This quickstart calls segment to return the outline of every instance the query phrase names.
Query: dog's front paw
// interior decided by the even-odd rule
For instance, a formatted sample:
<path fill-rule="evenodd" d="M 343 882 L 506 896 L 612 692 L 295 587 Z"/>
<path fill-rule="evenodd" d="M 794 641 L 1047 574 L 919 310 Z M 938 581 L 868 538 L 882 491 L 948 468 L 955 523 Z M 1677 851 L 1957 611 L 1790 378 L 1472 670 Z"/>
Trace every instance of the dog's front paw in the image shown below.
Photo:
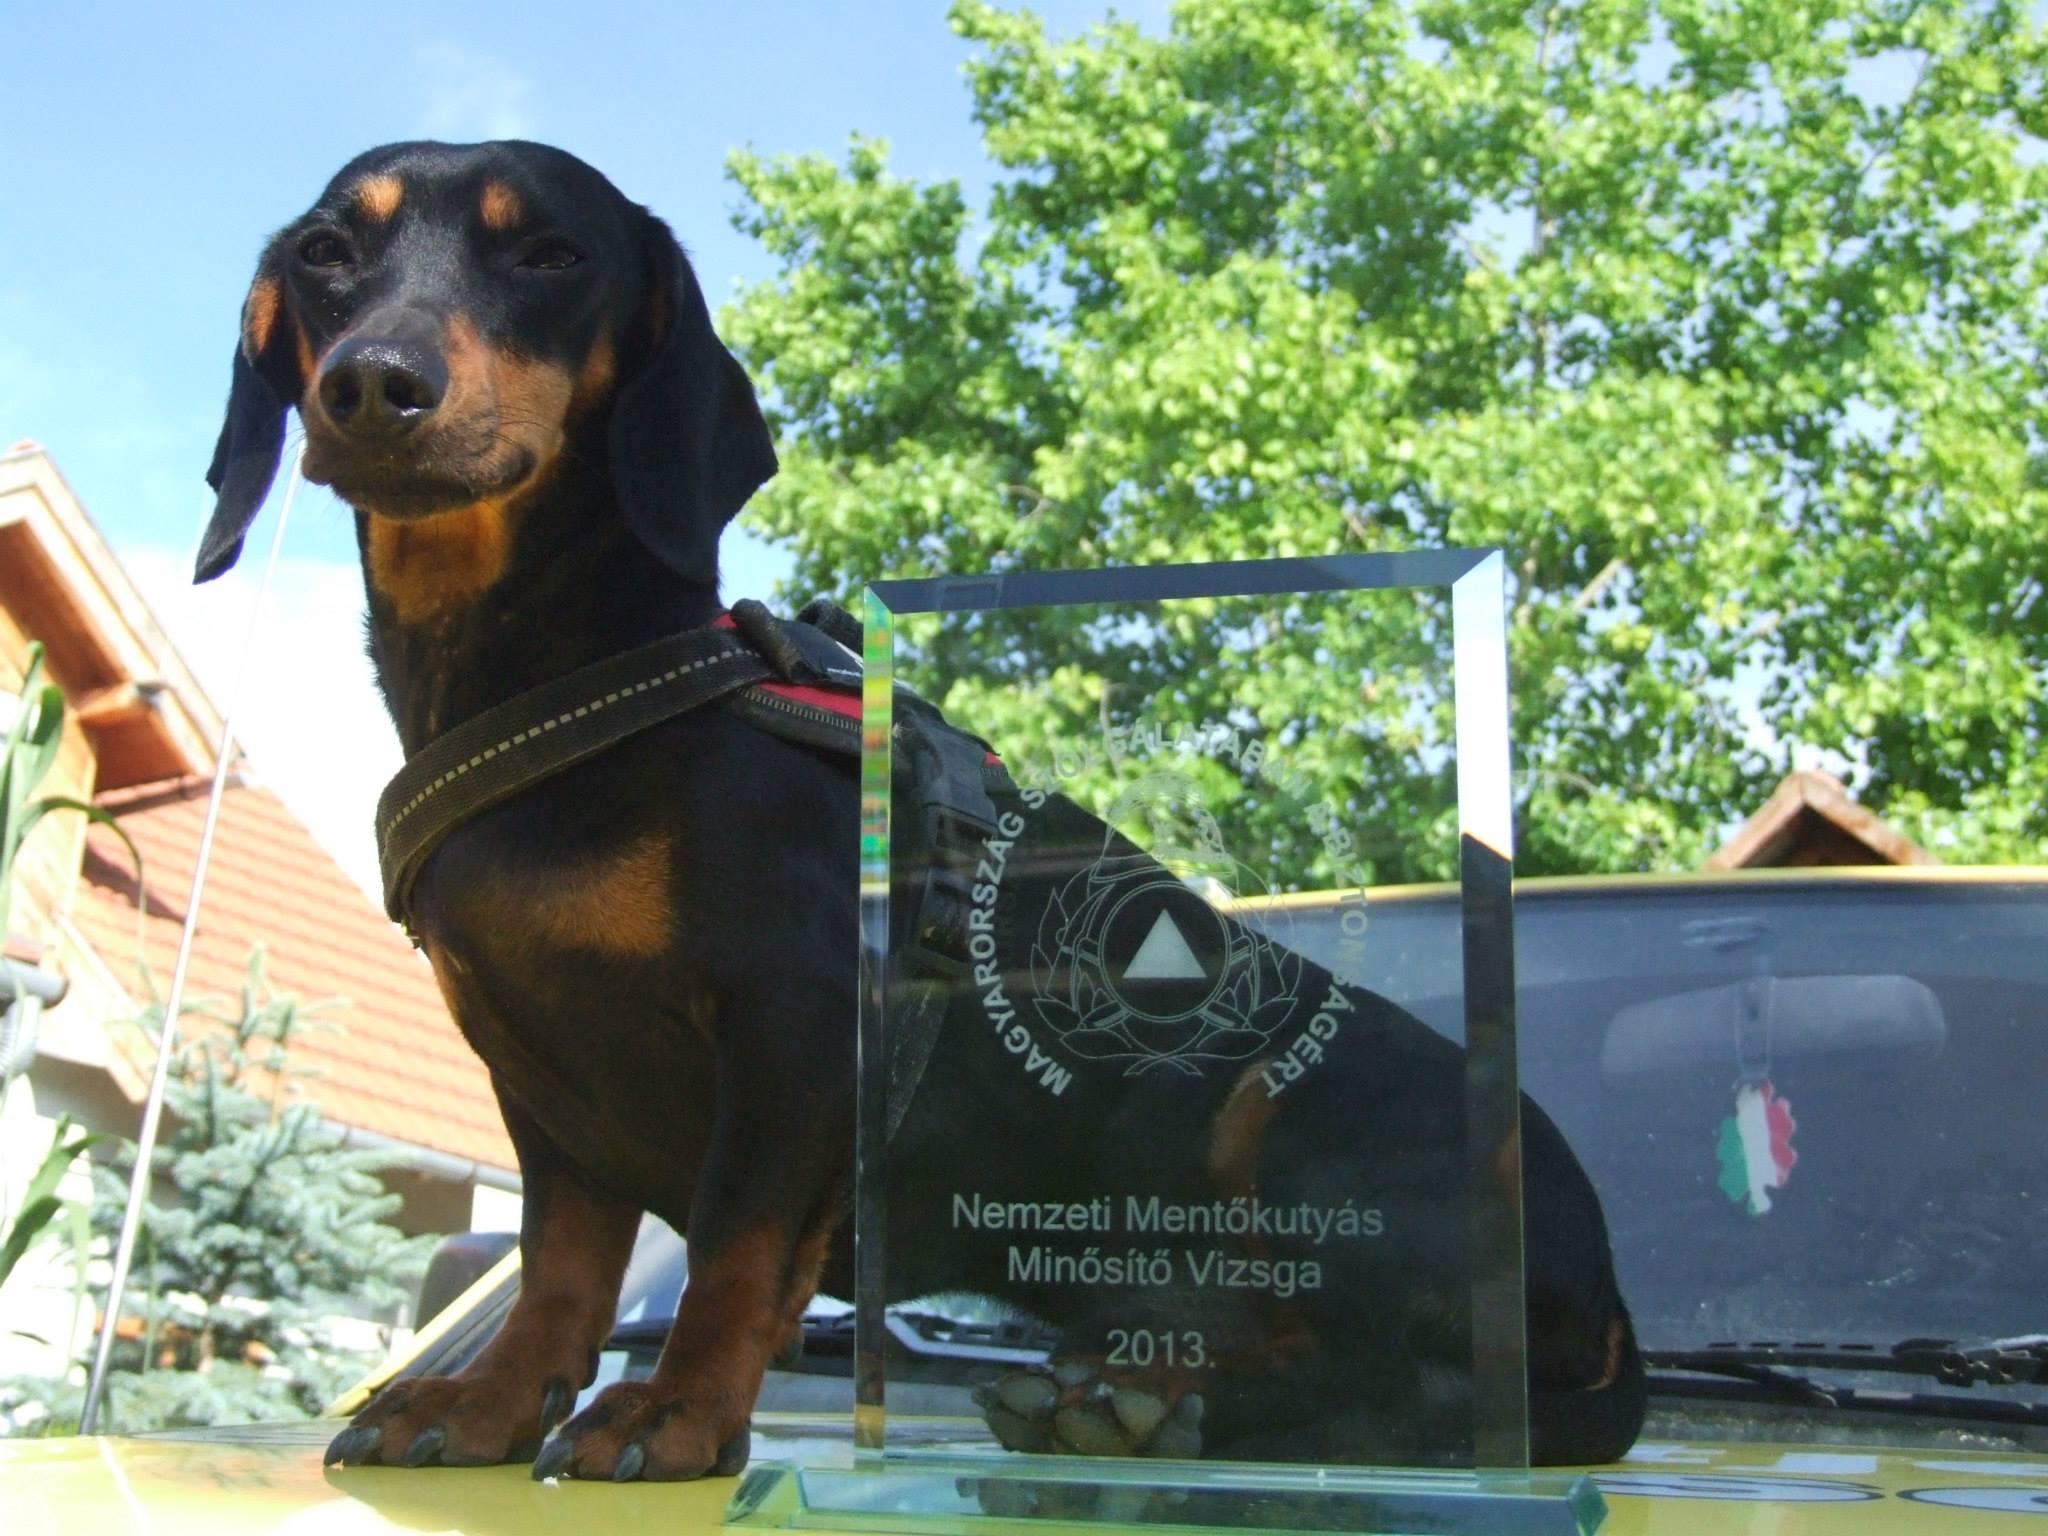
<path fill-rule="evenodd" d="M 691 1402 L 688 1393 L 664 1389 L 651 1382 L 620 1382 L 605 1389 L 588 1408 L 571 1419 L 545 1444 L 533 1466 L 534 1478 L 567 1477 L 618 1481 L 690 1479 L 705 1476 L 733 1476 L 745 1469 L 750 1453 L 750 1431 L 743 1413 L 736 1424 L 723 1423 Z"/>
<path fill-rule="evenodd" d="M 324 1457 L 325 1465 L 472 1466 L 533 1460 L 547 1431 L 569 1413 L 577 1394 L 568 1379 L 558 1376 L 539 1386 L 520 1387 L 493 1376 L 429 1377 L 393 1383 L 378 1393 L 331 1442 Z"/>
<path fill-rule="evenodd" d="M 1107 1379 L 1097 1364 L 1081 1359 L 1017 1371 L 975 1389 L 974 1397 L 997 1440 L 1010 1450 L 1108 1456 L 1142 1456 L 1189 1459 L 1201 1456 L 1204 1398 L 1184 1381 L 1167 1378 Z"/>

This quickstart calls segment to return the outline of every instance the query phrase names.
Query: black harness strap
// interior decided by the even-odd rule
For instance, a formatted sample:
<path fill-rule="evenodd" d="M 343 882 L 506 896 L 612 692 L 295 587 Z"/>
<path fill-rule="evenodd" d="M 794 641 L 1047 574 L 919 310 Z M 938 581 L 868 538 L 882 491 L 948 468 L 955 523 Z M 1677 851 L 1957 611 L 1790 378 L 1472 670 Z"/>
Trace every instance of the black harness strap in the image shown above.
<path fill-rule="evenodd" d="M 826 601 L 813 602 L 794 623 L 777 619 L 760 603 L 744 599 L 714 625 L 673 635 L 533 688 L 443 734 L 406 763 L 380 796 L 376 824 L 387 914 L 409 931 L 413 887 L 429 856 L 460 823 L 531 786 L 646 729 L 705 705 L 718 704 L 776 737 L 858 758 L 862 749 L 858 712 L 846 702 L 861 683 L 858 622 Z M 889 1032 L 887 1133 L 892 1138 L 928 1063 L 948 1001 L 968 970 L 968 902 L 975 856 L 998 822 L 993 796 L 1017 794 L 1016 786 L 986 742 L 951 725 L 926 701 L 898 687 L 895 735 L 909 842 L 920 845 L 925 872 L 911 902 L 898 962 L 907 991 Z"/>
<path fill-rule="evenodd" d="M 782 734 L 834 751 L 858 753 L 858 724 L 771 690 L 778 685 L 840 684 L 858 674 L 857 663 L 827 667 L 818 647 L 824 636 L 778 633 L 798 628 L 776 620 L 756 602 L 735 604 L 735 626 L 702 628 L 673 635 L 542 684 L 448 731 L 406 762 L 379 798 L 376 827 L 387 914 L 409 929 L 412 888 L 429 854 L 462 822 L 528 787 L 655 725 L 712 702 L 743 705 L 742 715 Z M 772 660 L 755 647 L 773 635 Z"/>

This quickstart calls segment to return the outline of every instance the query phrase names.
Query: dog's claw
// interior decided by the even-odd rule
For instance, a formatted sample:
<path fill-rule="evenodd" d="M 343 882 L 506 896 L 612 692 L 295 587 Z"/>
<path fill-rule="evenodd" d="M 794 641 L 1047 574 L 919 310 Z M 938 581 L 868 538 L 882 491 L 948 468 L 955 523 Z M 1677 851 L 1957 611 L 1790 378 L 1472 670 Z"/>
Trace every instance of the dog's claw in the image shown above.
<path fill-rule="evenodd" d="M 402 1462 L 406 1467 L 416 1468 L 426 1465 L 437 1457 L 447 1440 L 447 1432 L 444 1426 L 434 1425 L 420 1432 L 403 1453 Z"/>
<path fill-rule="evenodd" d="M 540 1412 L 540 1425 L 543 1435 L 550 1433 L 568 1414 L 574 1404 L 575 1395 L 564 1378 L 556 1377 L 547 1382 Z"/>
<path fill-rule="evenodd" d="M 547 1441 L 533 1463 L 531 1473 L 534 1480 L 543 1481 L 560 1476 L 575 1458 L 575 1441 L 567 1436 L 557 1435 Z"/>
<path fill-rule="evenodd" d="M 323 1465 L 359 1465 L 366 1454 L 377 1447 L 383 1435 L 379 1426 L 352 1424 L 338 1433 L 330 1443 L 323 1460 Z"/>
<path fill-rule="evenodd" d="M 625 1448 L 616 1459 L 611 1477 L 613 1482 L 628 1482 L 638 1478 L 646 1465 L 646 1451 L 644 1443 L 636 1441 Z"/>
<path fill-rule="evenodd" d="M 751 1425 L 742 1427 L 720 1447 L 709 1474 L 713 1476 L 738 1476 L 746 1467 L 751 1457 Z"/>

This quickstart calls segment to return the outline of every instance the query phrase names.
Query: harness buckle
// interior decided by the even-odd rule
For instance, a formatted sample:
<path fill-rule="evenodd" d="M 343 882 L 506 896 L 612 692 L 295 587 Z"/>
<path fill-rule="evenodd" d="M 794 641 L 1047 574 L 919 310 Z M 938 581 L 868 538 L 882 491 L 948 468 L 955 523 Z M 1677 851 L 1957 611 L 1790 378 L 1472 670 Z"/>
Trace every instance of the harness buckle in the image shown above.
<path fill-rule="evenodd" d="M 903 958 L 924 974 L 953 979 L 967 975 L 974 870 L 985 840 L 996 834 L 998 813 L 988 792 L 985 769 L 989 754 L 986 744 L 936 718 L 927 719 L 899 690 L 897 739 L 909 766 L 910 805 L 925 853 L 925 867 L 917 888 Z"/>

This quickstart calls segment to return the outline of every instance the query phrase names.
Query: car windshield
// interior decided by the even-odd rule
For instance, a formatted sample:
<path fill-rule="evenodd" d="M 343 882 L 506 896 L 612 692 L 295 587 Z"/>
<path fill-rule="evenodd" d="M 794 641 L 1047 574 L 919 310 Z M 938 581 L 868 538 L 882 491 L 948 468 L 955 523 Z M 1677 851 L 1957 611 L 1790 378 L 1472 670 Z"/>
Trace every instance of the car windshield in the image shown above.
<path fill-rule="evenodd" d="M 1602 1195 L 1622 1286 L 1651 1355 L 1733 1346 L 1890 1347 L 1909 1339 L 1992 1340 L 2048 1328 L 2048 1229 L 2043 1210 L 2048 1121 L 2040 1112 L 2048 1021 L 2048 879 L 1819 875 L 1529 883 L 1516 903 L 1521 1082 L 1562 1129 Z M 1459 1034 L 1461 926 L 1454 894 L 1396 891 L 1371 907 L 1370 943 L 1349 955 L 1349 978 L 1388 995 L 1450 1037 Z M 626 1283 L 620 1333 L 651 1353 L 679 1296 L 686 1268 L 681 1240 L 651 1220 Z M 1766 1082 L 1787 1116 L 1791 1168 L 1758 1206 L 1732 1155 L 1739 1090 Z M 1335 909 L 1309 899 L 1289 910 L 1288 941 L 1321 963 L 1344 970 Z M 972 1299 L 944 1298 L 910 1310 L 986 1326 L 1001 1313 Z M 843 1316 L 844 1302 L 821 1297 L 814 1318 Z M 943 1356 L 948 1334 L 926 1327 L 928 1345 Z M 844 1367 L 829 1355 L 809 1366 L 835 1375 Z"/>
<path fill-rule="evenodd" d="M 1556 1119 L 1602 1195 L 1623 1288 L 1650 1351 L 1760 1342 L 1893 1343 L 1912 1337 L 1989 1339 L 2048 1327 L 2048 1225 L 2042 1221 L 2048 1146 L 2041 1065 L 2048 1042 L 2048 883 L 1784 878 L 1536 888 L 1517 902 L 1518 1017 L 1523 1088 Z M 1456 1033 L 1459 926 L 1449 900 L 1388 901 L 1377 912 L 1360 983 L 1384 990 L 1445 1033 Z M 1743 1083 L 1766 1083 L 1787 1111 L 1792 1164 L 1782 1184 L 1753 1206 L 1728 1136 Z"/>

